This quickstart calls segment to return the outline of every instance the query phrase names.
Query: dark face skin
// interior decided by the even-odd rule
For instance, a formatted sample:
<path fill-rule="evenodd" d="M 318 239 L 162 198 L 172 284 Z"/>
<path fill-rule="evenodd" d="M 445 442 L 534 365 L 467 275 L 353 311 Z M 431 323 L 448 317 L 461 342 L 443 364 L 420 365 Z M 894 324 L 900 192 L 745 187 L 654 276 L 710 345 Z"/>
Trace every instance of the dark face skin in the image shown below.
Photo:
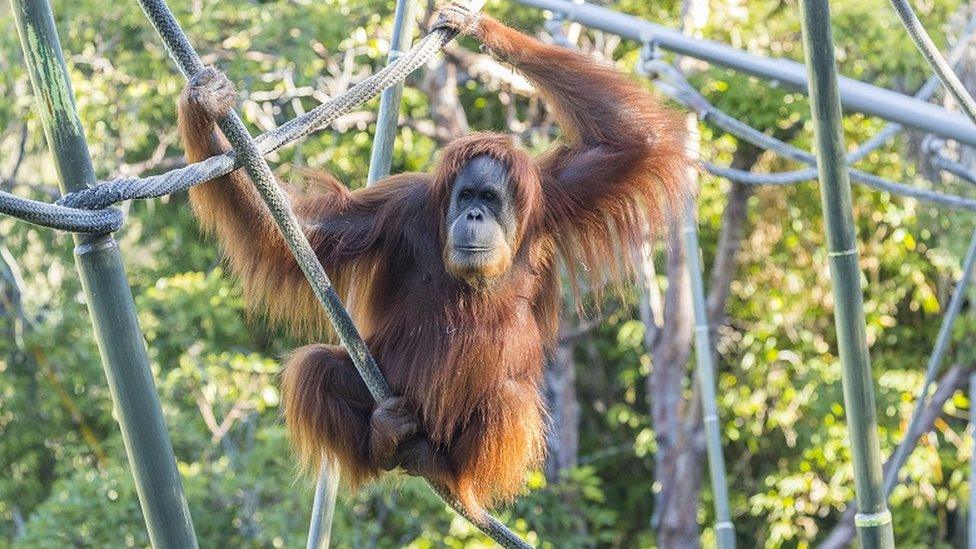
<path fill-rule="evenodd" d="M 448 271 L 475 286 L 482 287 L 509 270 L 517 244 L 518 222 L 513 188 L 506 165 L 491 157 L 483 155 L 472 158 L 459 172 L 453 184 L 450 204 L 447 211 L 444 259 Z"/>

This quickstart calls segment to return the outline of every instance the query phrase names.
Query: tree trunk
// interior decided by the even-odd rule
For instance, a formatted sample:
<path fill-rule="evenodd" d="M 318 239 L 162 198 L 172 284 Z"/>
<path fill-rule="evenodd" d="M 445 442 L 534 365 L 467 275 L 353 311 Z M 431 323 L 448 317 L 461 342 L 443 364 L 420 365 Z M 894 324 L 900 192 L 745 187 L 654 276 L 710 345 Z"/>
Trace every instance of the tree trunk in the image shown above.
<path fill-rule="evenodd" d="M 658 449 L 655 455 L 655 483 L 656 489 L 653 522 L 661 547 L 698 547 L 699 527 L 697 521 L 698 498 L 701 482 L 702 451 L 689 442 L 694 438 L 683 428 L 690 403 L 683 395 L 685 382 L 688 376 L 688 362 L 693 334 L 693 315 L 685 251 L 679 239 L 680 227 L 674 226 L 670 231 L 666 272 L 668 287 L 665 293 L 663 324 L 651 350 L 652 370 L 647 382 L 647 391 L 651 405 L 651 420 L 655 433 Z"/>
<path fill-rule="evenodd" d="M 722 222 L 709 283 L 710 291 L 707 296 L 706 309 L 713 341 L 716 337 L 715 330 L 725 322 L 725 309 L 728 299 L 732 281 L 736 272 L 737 256 L 744 234 L 747 212 L 748 200 L 753 194 L 755 187 L 733 181 L 727 195 L 727 202 L 723 214 Z M 763 150 L 744 142 L 739 142 L 730 167 L 741 170 L 751 170 Z"/>
<path fill-rule="evenodd" d="M 453 61 L 440 57 L 429 63 L 420 86 L 429 98 L 429 115 L 435 129 L 435 133 L 438 141 L 444 143 L 469 133 L 469 126 L 465 111 L 459 99 L 458 91 L 457 68 Z"/>
<path fill-rule="evenodd" d="M 651 404 L 651 419 L 658 447 L 655 457 L 655 484 L 657 488 L 652 523 L 656 530 L 659 545 L 663 548 L 687 548 L 700 546 L 700 529 L 697 519 L 702 480 L 703 446 L 694 443 L 701 421 L 689 421 L 689 416 L 700 416 L 698 407 L 683 395 L 688 377 L 688 364 L 694 332 L 694 316 L 686 251 L 681 240 L 681 220 L 674 219 L 669 230 L 666 273 L 668 285 L 664 298 L 662 324 L 655 332 L 651 350 L 652 370 L 647 382 L 647 391 Z M 694 35 L 706 22 L 709 7 L 704 0 L 682 0 L 683 32 Z M 697 132 L 692 132 L 694 141 L 689 143 L 688 150 L 698 152 Z M 678 59 L 679 68 L 689 69 L 687 60 Z M 689 123 L 696 124 L 697 120 L 690 114 Z"/>
<path fill-rule="evenodd" d="M 575 363 L 573 353 L 573 341 L 561 339 L 548 362 L 545 379 L 551 417 L 546 468 L 546 478 L 553 482 L 561 479 L 566 471 L 576 466 L 579 446 L 579 435 L 580 407 L 577 396 Z"/>

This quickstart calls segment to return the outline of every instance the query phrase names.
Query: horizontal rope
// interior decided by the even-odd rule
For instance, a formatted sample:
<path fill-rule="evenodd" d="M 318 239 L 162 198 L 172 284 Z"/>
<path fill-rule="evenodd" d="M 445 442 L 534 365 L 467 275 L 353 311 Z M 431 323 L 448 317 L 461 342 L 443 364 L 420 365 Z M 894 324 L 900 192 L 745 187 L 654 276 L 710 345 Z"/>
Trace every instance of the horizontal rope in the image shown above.
<path fill-rule="evenodd" d="M 775 186 L 796 184 L 817 179 L 818 171 L 815 167 L 776 173 L 758 173 L 715 165 L 710 163 L 703 163 L 706 170 L 715 175 L 750 185 L 771 185 Z M 889 122 L 876 134 L 862 143 L 856 150 L 846 155 L 846 164 L 851 165 L 865 158 L 870 153 L 879 148 L 904 128 L 900 123 Z M 951 49 L 948 56 L 948 61 L 952 66 L 961 61 L 976 31 L 976 17 L 971 17 L 960 38 Z M 914 95 L 915 99 L 926 101 L 930 99 L 939 88 L 940 81 L 938 75 L 932 74 Z M 939 168 L 964 178 L 958 170 L 961 166 L 948 164 L 944 167 L 936 163 Z M 657 59 L 650 59 L 645 62 L 645 69 L 653 70 L 661 68 Z M 654 52 L 653 48 L 649 51 Z"/>
<path fill-rule="evenodd" d="M 90 188 L 66 195 L 53 204 L 21 197 L 0 190 L 0 212 L 33 224 L 65 231 L 100 234 L 115 231 L 121 227 L 123 218 L 122 212 L 109 206 L 126 200 L 154 198 L 183 191 L 195 185 L 228 173 L 242 166 L 235 151 L 214 157 L 155 176 L 120 178 L 102 182 Z M 266 155 L 329 125 L 338 118 L 378 95 L 384 90 L 405 79 L 408 75 L 431 59 L 454 37 L 455 33 L 446 29 L 436 29 L 422 39 L 413 47 L 376 73 L 360 82 L 341 95 L 322 104 L 306 113 L 254 139 L 259 154 Z"/>
<path fill-rule="evenodd" d="M 812 154 L 766 134 L 738 120 L 715 107 L 687 82 L 681 74 L 668 64 L 655 62 L 652 67 L 659 76 L 658 89 L 667 96 L 697 112 L 702 120 L 756 146 L 776 153 L 785 158 L 816 167 L 816 157 Z M 851 168 L 850 175 L 854 182 L 894 194 L 913 198 L 952 208 L 976 211 L 976 199 L 919 188 L 895 182 L 866 172 Z M 795 173 L 784 174 L 779 181 L 776 174 L 757 174 L 732 168 L 721 167 L 705 162 L 702 166 L 710 172 L 745 184 L 795 184 L 806 180 L 797 178 Z M 811 168 L 812 172 L 816 176 L 816 168 Z"/>
<path fill-rule="evenodd" d="M 113 232 L 121 228 L 124 220 L 124 215 L 122 211 L 115 208 L 107 208 L 95 210 L 80 209 L 58 205 L 20 197 L 0 190 L 0 212 L 32 224 L 64 231 L 83 233 L 92 233 L 99 234 Z"/>

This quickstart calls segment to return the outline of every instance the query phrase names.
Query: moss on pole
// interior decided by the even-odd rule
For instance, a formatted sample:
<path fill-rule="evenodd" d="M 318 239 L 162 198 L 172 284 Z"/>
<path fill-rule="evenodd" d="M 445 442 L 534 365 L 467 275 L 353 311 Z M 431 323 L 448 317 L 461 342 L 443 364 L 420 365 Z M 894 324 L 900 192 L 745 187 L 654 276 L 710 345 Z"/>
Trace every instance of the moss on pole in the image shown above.
<path fill-rule="evenodd" d="M 100 235 L 75 235 L 75 257 L 98 345 L 150 539 L 154 547 L 184 549 L 198 546 L 151 369 L 117 242 L 110 234 Z M 82 190 L 94 184 L 96 179 L 83 130 L 76 109 L 73 94 L 50 7 L 46 0 L 10 0 L 46 138 L 54 159 L 62 193 Z"/>

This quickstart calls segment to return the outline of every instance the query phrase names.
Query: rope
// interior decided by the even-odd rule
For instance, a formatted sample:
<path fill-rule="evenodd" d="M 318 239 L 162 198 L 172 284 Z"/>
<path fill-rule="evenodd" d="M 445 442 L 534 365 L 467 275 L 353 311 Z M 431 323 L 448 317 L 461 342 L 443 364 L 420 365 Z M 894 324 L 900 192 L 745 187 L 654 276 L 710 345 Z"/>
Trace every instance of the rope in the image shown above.
<path fill-rule="evenodd" d="M 94 211 L 52 204 L 20 197 L 0 190 L 0 212 L 32 224 L 64 231 L 101 234 L 115 231 L 121 228 L 124 218 L 122 211 L 114 208 L 100 209 Z"/>
<path fill-rule="evenodd" d="M 396 56 L 390 64 L 341 95 L 282 125 L 253 139 L 235 111 L 217 123 L 235 150 L 162 174 L 143 178 L 119 178 L 64 196 L 54 204 L 29 199 L 0 191 L 0 212 L 36 225 L 71 232 L 101 234 L 117 231 L 123 223 L 122 211 L 108 206 L 127 200 L 153 198 L 179 192 L 243 167 L 256 186 L 318 299 L 326 311 L 341 342 L 346 349 L 374 399 L 381 400 L 393 396 L 390 388 L 340 300 L 331 282 L 310 246 L 263 156 L 308 135 L 332 122 L 405 78 L 428 61 L 457 35 L 455 31 L 436 28 L 409 50 Z M 184 76 L 188 78 L 204 67 L 164 0 L 140 0 L 140 4 Z M 459 514 L 467 519 L 500 545 L 507 548 L 525 548 L 532 547 L 490 515 L 483 524 L 475 521 L 443 485 L 430 484 L 433 491 Z M 481 6 L 476 0 L 471 4 Z"/>
<path fill-rule="evenodd" d="M 342 305 L 330 280 L 314 252 L 264 158 L 236 112 L 232 111 L 217 123 L 238 155 L 239 160 L 264 200 L 290 249 L 328 315 L 339 338 L 374 399 L 378 401 L 392 397 L 391 390 L 347 312 Z M 163 0 L 138 0 L 185 77 L 189 78 L 204 66 L 169 9 Z M 494 518 L 488 518 L 483 524 L 475 521 L 445 487 L 430 483 L 433 490 L 455 510 L 504 547 L 524 548 L 531 547 Z M 438 28 L 431 36 L 436 36 L 436 42 L 452 40 L 457 32 Z"/>
<path fill-rule="evenodd" d="M 816 179 L 818 172 L 816 167 L 784 172 L 763 174 L 705 163 L 706 170 L 715 175 L 750 185 L 772 185 L 776 186 L 796 184 Z M 846 164 L 852 165 L 883 145 L 904 128 L 900 123 L 889 122 L 876 134 L 861 144 L 857 149 L 846 156 Z M 976 30 L 976 17 L 971 17 L 960 38 L 949 52 L 947 61 L 951 65 L 956 65 L 966 52 Z M 914 95 L 917 100 L 928 101 L 939 87 L 939 77 L 933 73 Z M 934 162 L 938 168 L 965 178 L 957 170 L 959 166 Z"/>
<path fill-rule="evenodd" d="M 713 106 L 699 93 L 671 66 L 663 62 L 653 64 L 654 70 L 663 78 L 658 87 L 664 94 L 698 113 L 701 118 L 716 127 L 763 149 L 772 151 L 787 159 L 815 166 L 817 161 L 814 155 L 766 134 L 736 119 Z M 913 198 L 952 208 L 976 211 L 976 199 L 917 188 L 889 180 L 857 169 L 850 169 L 851 178 L 857 183 L 894 194 Z M 720 167 L 704 162 L 703 167 L 714 174 L 748 184 L 791 184 L 798 183 L 796 174 L 757 174 L 731 168 Z"/>
<path fill-rule="evenodd" d="M 932 151 L 931 163 L 938 169 L 950 173 L 971 184 L 976 184 L 976 170 L 969 167 L 947 157 L 944 152 L 940 150 Z"/>
<path fill-rule="evenodd" d="M 123 212 L 107 207 L 126 200 L 154 198 L 183 191 L 195 185 L 228 173 L 243 166 L 234 150 L 163 174 L 142 178 L 120 178 L 100 183 L 90 188 L 66 195 L 53 204 L 20 197 L 0 190 L 0 212 L 37 225 L 65 231 L 100 234 L 116 231 L 122 226 Z M 445 29 L 436 29 L 391 63 L 342 94 L 272 130 L 263 134 L 254 140 L 261 155 L 265 155 L 321 129 L 398 82 L 426 63 L 454 37 L 454 33 Z"/>
<path fill-rule="evenodd" d="M 949 64 L 942 56 L 928 34 L 907 0 L 891 0 L 892 5 L 899 16 L 906 30 L 925 59 L 946 88 L 959 104 L 962 109 L 972 121 L 976 123 L 976 102 L 967 91 Z"/>
<path fill-rule="evenodd" d="M 916 397 L 916 406 L 912 413 L 906 435 L 897 448 L 892 458 L 892 464 L 884 478 L 884 489 L 888 495 L 898 482 L 898 473 L 911 451 L 909 438 L 921 421 L 921 416 L 930 389 L 941 366 L 942 358 L 951 338 L 952 325 L 961 309 L 967 287 L 971 280 L 976 262 L 976 232 L 974 232 L 963 264 L 963 272 L 951 299 L 933 350 L 930 356 L 923 385 Z M 941 55 L 908 2 L 904 0 L 891 0 L 892 5 L 914 43 L 943 85 L 956 100 L 971 121 L 976 122 L 976 102 L 966 90 L 949 64 Z M 969 181 L 973 181 L 974 172 L 937 154 L 934 162 L 937 166 L 953 173 Z"/>
<path fill-rule="evenodd" d="M 341 342 L 345 346 L 371 393 L 377 400 L 388 398 L 392 394 L 346 311 L 342 306 L 337 293 L 314 252 L 289 205 L 289 200 L 279 187 L 273 174 L 237 113 L 233 111 L 217 122 L 219 127 L 237 153 L 237 158 L 256 187 L 282 233 L 288 246 L 311 285 L 317 298 L 327 311 Z M 189 78 L 205 67 L 163 0 L 140 0 L 140 4 L 160 36 L 185 77 Z"/>

